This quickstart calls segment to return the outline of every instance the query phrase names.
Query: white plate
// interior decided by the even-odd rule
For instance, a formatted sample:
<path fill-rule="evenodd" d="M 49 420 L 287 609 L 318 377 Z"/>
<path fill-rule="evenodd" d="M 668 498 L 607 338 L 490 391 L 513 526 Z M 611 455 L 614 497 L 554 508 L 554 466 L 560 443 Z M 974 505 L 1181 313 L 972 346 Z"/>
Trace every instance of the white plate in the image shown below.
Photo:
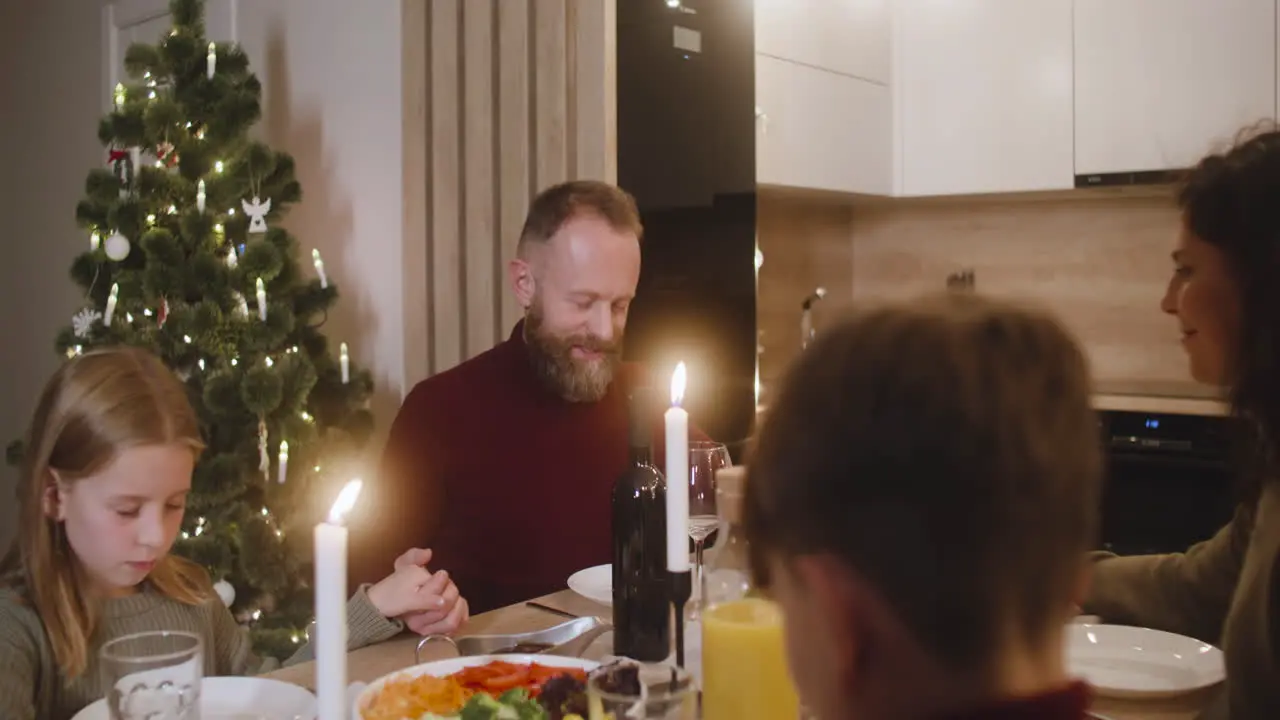
<path fill-rule="evenodd" d="M 576 593 L 594 601 L 607 605 L 612 605 L 612 572 L 611 565 L 605 564 L 581 570 L 573 574 L 567 581 L 568 587 Z"/>
<path fill-rule="evenodd" d="M 1080 624 L 1067 626 L 1067 659 L 1069 671 L 1090 683 L 1099 695 L 1118 698 L 1149 698 L 1178 696 L 1220 683 L 1225 677 L 1223 654 L 1216 647 L 1188 637 L 1150 629 L 1117 625 Z"/>
<path fill-rule="evenodd" d="M 361 689 L 356 697 L 354 718 L 358 719 L 362 717 L 362 710 L 371 704 L 376 695 L 390 679 L 428 675 L 443 677 L 456 673 L 464 668 L 485 665 L 495 661 L 502 661 L 518 665 L 535 663 L 543 666 L 570 669 L 594 670 L 600 663 L 579 658 L 561 656 L 526 654 L 503 654 L 460 657 L 425 663 L 383 676 Z"/>
<path fill-rule="evenodd" d="M 317 713 L 316 697 L 304 688 L 290 683 L 258 677 L 206 677 L 201 681 L 200 698 L 201 720 L 314 720 Z M 74 716 L 72 720 L 109 720 L 109 714 L 105 700 L 99 700 L 86 707 Z"/>

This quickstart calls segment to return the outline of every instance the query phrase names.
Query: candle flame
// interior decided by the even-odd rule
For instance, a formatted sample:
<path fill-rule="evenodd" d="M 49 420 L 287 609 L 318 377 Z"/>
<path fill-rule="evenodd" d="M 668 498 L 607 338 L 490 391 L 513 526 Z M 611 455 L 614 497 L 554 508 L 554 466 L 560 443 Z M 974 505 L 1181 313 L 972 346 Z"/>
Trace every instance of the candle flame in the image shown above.
<path fill-rule="evenodd" d="M 671 401 L 673 406 L 681 406 L 686 388 L 687 376 L 686 364 L 682 361 L 677 364 L 672 376 L 671 387 Z"/>
<path fill-rule="evenodd" d="M 345 485 L 331 508 L 328 519 L 329 524 L 342 525 L 345 521 L 345 517 L 353 507 L 362 489 L 362 479 L 353 479 Z"/>

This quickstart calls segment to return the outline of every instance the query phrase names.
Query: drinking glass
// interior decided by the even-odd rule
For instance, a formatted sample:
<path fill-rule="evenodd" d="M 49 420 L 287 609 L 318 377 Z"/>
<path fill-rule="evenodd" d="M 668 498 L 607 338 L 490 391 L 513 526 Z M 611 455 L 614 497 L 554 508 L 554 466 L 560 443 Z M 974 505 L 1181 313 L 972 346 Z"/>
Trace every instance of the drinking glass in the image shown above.
<path fill-rule="evenodd" d="M 690 674 L 684 669 L 669 664 L 638 664 L 639 683 L 644 689 L 638 693 L 625 692 L 606 686 L 606 680 L 612 673 L 596 673 L 590 676 L 587 684 L 588 720 L 698 720 L 698 701 L 697 686 Z"/>
<path fill-rule="evenodd" d="M 201 681 L 203 676 L 203 645 L 199 636 L 190 632 L 168 631 L 134 633 L 105 643 L 100 652 L 102 675 L 111 720 L 200 720 L 199 706 Z"/>
<path fill-rule="evenodd" d="M 689 534 L 694 543 L 696 577 L 698 598 L 697 602 L 691 604 L 690 619 L 697 619 L 701 605 L 705 604 L 706 586 L 703 557 L 706 540 L 720 525 L 716 502 L 716 472 L 732 465 L 728 449 L 724 444 L 710 441 L 694 441 L 689 444 Z"/>

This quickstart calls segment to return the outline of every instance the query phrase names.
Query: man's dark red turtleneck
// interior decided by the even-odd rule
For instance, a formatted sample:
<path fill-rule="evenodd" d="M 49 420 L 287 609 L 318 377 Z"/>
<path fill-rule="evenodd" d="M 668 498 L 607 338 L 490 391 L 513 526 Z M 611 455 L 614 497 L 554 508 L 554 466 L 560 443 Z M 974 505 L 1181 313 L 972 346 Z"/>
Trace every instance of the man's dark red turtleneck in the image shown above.
<path fill-rule="evenodd" d="M 628 394 L 648 379 L 637 365 L 624 364 L 603 399 L 593 403 L 569 403 L 547 388 L 533 372 L 521 322 L 506 342 L 456 367 L 418 383 L 405 400 L 393 424 L 378 478 L 367 486 L 358 511 L 351 518 L 350 576 L 353 586 L 387 576 L 397 555 L 414 546 L 433 549 L 431 568 L 448 570 L 474 614 L 560 590 L 574 571 L 611 561 L 610 506 L 612 484 L 628 463 Z M 661 432 L 655 432 L 654 462 L 661 466 Z"/>

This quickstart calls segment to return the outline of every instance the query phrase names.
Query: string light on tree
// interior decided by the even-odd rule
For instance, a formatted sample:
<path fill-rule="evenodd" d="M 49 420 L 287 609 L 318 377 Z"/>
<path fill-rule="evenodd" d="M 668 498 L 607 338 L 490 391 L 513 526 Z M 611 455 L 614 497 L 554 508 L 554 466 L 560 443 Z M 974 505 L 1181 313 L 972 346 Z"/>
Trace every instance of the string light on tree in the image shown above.
<path fill-rule="evenodd" d="M 198 181 L 196 195 L 196 203 L 197 211 L 201 213 L 205 213 L 206 201 L 206 190 L 205 181 L 202 179 Z"/>
<path fill-rule="evenodd" d="M 220 223 L 216 223 L 213 228 L 214 233 L 218 244 L 225 242 L 225 231 L 224 226 Z M 235 266 L 233 262 L 231 266 Z"/>
<path fill-rule="evenodd" d="M 216 48 L 216 44 L 212 41 L 208 45 L 206 76 L 211 81 L 214 77 L 216 70 L 217 57 Z"/>
<path fill-rule="evenodd" d="M 264 323 L 267 319 L 267 301 L 265 287 L 263 280 L 260 276 L 256 281 L 256 295 L 258 306 L 258 311 L 260 319 Z"/>
<path fill-rule="evenodd" d="M 118 299 L 119 287 L 118 283 L 113 283 L 110 289 L 103 320 L 104 326 L 109 327 L 111 326 Z"/>
<path fill-rule="evenodd" d="M 126 100 L 126 91 L 125 86 L 121 83 L 117 83 L 114 89 L 113 97 L 115 106 L 118 108 L 122 108 Z"/>
<path fill-rule="evenodd" d="M 278 484 L 284 484 L 287 478 L 289 454 L 289 445 L 287 441 L 281 441 L 278 452 Z"/>
<path fill-rule="evenodd" d="M 327 288 L 328 284 L 327 275 L 325 271 L 325 266 L 318 249 L 313 249 L 312 252 L 313 264 L 320 281 L 322 288 Z"/>
<path fill-rule="evenodd" d="M 214 172 L 221 174 L 224 170 L 224 164 L 222 160 L 217 160 L 214 164 Z M 230 214 L 234 214 L 234 209 L 230 210 Z"/>

